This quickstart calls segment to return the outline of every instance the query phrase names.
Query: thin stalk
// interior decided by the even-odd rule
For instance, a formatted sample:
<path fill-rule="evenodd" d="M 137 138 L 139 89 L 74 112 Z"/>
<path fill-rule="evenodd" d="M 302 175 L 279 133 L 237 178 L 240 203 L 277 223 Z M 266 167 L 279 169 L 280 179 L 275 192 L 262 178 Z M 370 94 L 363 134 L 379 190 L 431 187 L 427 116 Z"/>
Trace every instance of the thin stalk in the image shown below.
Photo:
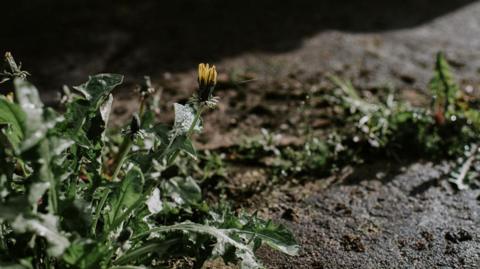
<path fill-rule="evenodd" d="M 51 159 L 50 152 L 48 143 L 45 139 L 39 146 L 39 152 L 41 151 L 45 152 L 42 157 L 42 154 L 40 154 L 41 157 L 49 160 L 41 164 L 39 162 L 38 170 L 39 172 L 38 177 L 47 177 L 49 184 L 49 191 L 48 196 L 49 208 L 53 214 L 58 214 L 58 198 L 57 181 L 53 174 L 50 165 L 50 161 Z"/>
<path fill-rule="evenodd" d="M 1 223 L 3 224 L 0 224 L 0 234 L 2 237 L 0 241 L 2 246 L 1 247 L 2 250 L 7 250 L 8 248 L 6 241 L 3 236 L 4 236 L 6 229 L 5 224 Z"/>
<path fill-rule="evenodd" d="M 97 207 L 96 210 L 91 231 L 92 235 L 95 235 L 96 233 L 96 227 L 101 213 L 102 209 L 104 206 L 108 197 L 110 190 L 106 190 L 104 194 Z"/>
<path fill-rule="evenodd" d="M 51 209 L 54 214 L 58 213 L 58 195 L 57 191 L 56 182 L 52 173 L 50 171 L 49 175 L 51 179 L 49 183 L 50 183 L 49 194 L 49 204 L 51 207 Z"/>
<path fill-rule="evenodd" d="M 128 134 L 124 139 L 121 145 L 118 153 L 115 160 L 114 172 L 111 178 L 113 182 L 117 177 L 124 162 L 130 150 L 133 143 L 132 137 Z"/>
<path fill-rule="evenodd" d="M 187 133 L 187 136 L 189 139 L 193 132 L 195 127 L 197 124 L 204 109 L 202 105 L 200 105 L 199 109 L 198 109 L 194 119 Z"/>
<path fill-rule="evenodd" d="M 115 162 L 115 168 L 114 173 L 112 176 L 111 180 L 115 180 L 125 159 L 125 158 L 128 153 L 130 149 L 132 144 L 132 140 L 130 137 L 126 137 L 123 141 L 120 148 L 119 153 L 116 158 L 114 164 Z M 143 117 L 146 105 L 147 99 L 146 97 L 142 96 L 140 100 L 139 117 L 141 120 Z M 106 171 L 106 166 L 102 166 L 102 171 Z"/>
<path fill-rule="evenodd" d="M 139 116 L 141 120 L 142 119 L 144 112 L 146 100 L 148 98 L 146 98 L 142 96 L 140 104 L 139 112 Z"/>

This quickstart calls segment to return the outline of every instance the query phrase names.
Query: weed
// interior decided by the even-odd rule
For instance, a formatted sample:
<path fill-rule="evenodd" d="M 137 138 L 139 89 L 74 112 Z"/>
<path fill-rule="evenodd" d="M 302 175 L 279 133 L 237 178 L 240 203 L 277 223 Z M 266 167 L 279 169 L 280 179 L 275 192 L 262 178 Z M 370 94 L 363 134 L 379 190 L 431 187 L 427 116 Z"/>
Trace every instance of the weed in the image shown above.
<path fill-rule="evenodd" d="M 270 156 L 269 167 L 272 174 L 287 178 L 292 176 L 307 175 L 319 176 L 331 173 L 343 166 L 384 158 L 396 159 L 409 158 L 426 158 L 432 160 L 450 160 L 452 165 L 451 180 L 459 189 L 464 189 L 475 183 L 480 168 L 480 153 L 478 149 L 480 125 L 480 115 L 477 101 L 461 91 L 455 82 L 449 66 L 443 54 L 439 53 L 436 60 L 434 75 L 429 85 L 432 100 L 430 108 L 414 107 L 408 103 L 397 99 L 393 91 L 389 91 L 384 98 L 372 101 L 362 97 L 350 82 L 331 76 L 330 79 L 336 87 L 332 94 L 320 96 L 329 103 L 335 112 L 339 128 L 325 137 L 308 137 L 302 146 L 281 146 L 275 143 L 275 135 L 263 130 L 263 137 L 248 141 L 234 150 L 239 157 L 248 160 L 256 160 Z"/>
<path fill-rule="evenodd" d="M 0 268 L 158 268 L 182 258 L 191 258 L 193 268 L 201 268 L 206 260 L 221 257 L 226 262 L 238 262 L 242 268 L 262 268 L 254 253 L 263 243 L 282 252 L 293 255 L 297 253 L 298 247 L 291 233 L 283 226 L 259 219 L 256 215 L 234 214 L 225 204 L 210 206 L 203 198 L 199 184 L 191 176 L 176 172 L 181 161 L 199 158 L 191 140 L 193 134 L 201 131 L 201 112 L 215 106 L 218 100 L 213 94 L 216 78 L 216 68 L 201 64 L 199 68 L 199 91 L 189 104 L 175 104 L 175 121 L 172 128 L 155 122 L 155 90 L 148 78 L 140 90 L 140 112 L 133 116 L 130 124 L 119 133 L 110 133 L 106 131 L 113 99 L 112 90 L 123 82 L 123 76 L 115 74 L 102 74 L 91 76 L 87 82 L 71 90 L 66 87 L 63 102 L 65 113 L 61 114 L 43 105 L 37 90 L 27 79 L 28 73 L 20 70 L 11 55 L 7 53 L 6 58 L 11 70 L 4 73 L 2 81 L 11 83 L 15 91 L 14 96 L 0 96 L 0 231 Z M 204 174 L 207 178 L 221 173 L 222 159 L 214 154 L 205 154 Z"/>
<path fill-rule="evenodd" d="M 349 83 L 343 82 L 336 78 L 331 78 L 341 90 L 341 94 L 337 94 L 338 103 L 344 108 L 345 121 L 355 124 L 352 130 L 348 130 L 342 134 L 346 150 L 353 149 L 361 159 L 368 159 L 371 154 L 392 157 L 412 156 L 427 158 L 432 160 L 447 159 L 454 160 L 459 158 L 461 167 L 452 168 L 451 180 L 458 188 L 463 189 L 473 182 L 474 171 L 468 172 L 478 166 L 478 148 L 480 121 L 477 102 L 461 91 L 455 82 L 449 66 L 443 54 L 439 53 L 436 60 L 434 75 L 429 84 L 432 100 L 430 108 L 411 107 L 408 103 L 398 101 L 392 93 L 388 95 L 385 101 L 372 103 L 362 99 Z"/>

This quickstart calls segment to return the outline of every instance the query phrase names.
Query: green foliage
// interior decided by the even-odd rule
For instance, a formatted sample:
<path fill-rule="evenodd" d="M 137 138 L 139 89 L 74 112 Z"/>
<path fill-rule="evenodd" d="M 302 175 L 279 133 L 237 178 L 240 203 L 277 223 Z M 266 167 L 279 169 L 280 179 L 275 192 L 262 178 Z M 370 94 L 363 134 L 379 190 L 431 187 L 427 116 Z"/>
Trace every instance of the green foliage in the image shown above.
<path fill-rule="evenodd" d="M 463 190 L 468 189 L 471 185 L 478 184 L 478 179 L 480 175 L 480 153 L 479 148 L 477 144 L 472 144 L 474 145 L 464 147 L 464 154 L 458 156 L 457 160 L 453 164 L 451 169 L 449 181 L 456 185 L 459 190 Z"/>
<path fill-rule="evenodd" d="M 341 126 L 326 138 L 309 137 L 303 145 L 281 146 L 275 141 L 275 135 L 264 131 L 261 137 L 248 140 L 234 151 L 245 160 L 269 159 L 267 165 L 273 174 L 287 178 L 293 175 L 316 175 L 332 172 L 340 167 L 385 158 L 397 159 L 404 158 L 426 158 L 431 160 L 450 159 L 452 166 L 450 181 L 460 189 L 464 189 L 478 182 L 478 170 L 480 166 L 480 155 L 477 147 L 480 136 L 480 115 L 477 101 L 459 91 L 459 87 L 455 82 L 449 66 L 443 54 L 439 53 L 435 65 L 434 75 L 429 85 L 433 108 L 413 107 L 407 103 L 396 98 L 392 90 L 376 99 L 366 99 L 355 89 L 351 83 L 332 76 L 330 79 L 335 86 L 333 94 L 319 97 L 328 101 L 336 113 L 337 124 Z"/>
<path fill-rule="evenodd" d="M 235 150 L 241 159 L 249 161 L 253 161 L 261 158 L 267 166 L 271 168 L 273 174 L 278 175 L 289 175 L 308 174 L 312 173 L 319 174 L 326 172 L 330 163 L 331 145 L 317 138 L 311 138 L 301 145 L 293 146 L 279 146 L 279 137 L 262 128 L 262 134 L 257 137 L 249 138 Z"/>
<path fill-rule="evenodd" d="M 480 120 L 477 104 L 460 91 L 451 73 L 450 68 L 443 54 L 439 52 L 435 66 L 434 75 L 429 85 L 433 105 L 432 109 L 411 107 L 408 103 L 397 101 L 392 93 L 388 94 L 384 101 L 374 102 L 363 100 L 350 84 L 333 77 L 333 81 L 341 91 L 337 95 L 336 103 L 343 108 L 345 123 L 353 123 L 353 130 L 347 127 L 341 134 L 341 143 L 348 156 L 356 155 L 359 160 L 369 159 L 372 155 L 391 156 L 395 157 L 404 156 L 414 156 L 437 160 L 441 159 L 460 160 L 461 166 L 453 165 L 451 182 L 455 183 L 459 189 L 464 189 L 474 182 L 475 171 L 469 171 L 478 166 L 478 148 Z"/>
<path fill-rule="evenodd" d="M 262 243 L 290 255 L 296 255 L 298 247 L 290 232 L 284 227 L 259 219 L 255 216 L 235 215 L 225 206 L 210 206 L 203 198 L 201 188 L 193 177 L 169 172 L 185 159 L 198 157 L 190 138 L 193 132 L 201 131 L 200 115 L 203 108 L 200 104 L 175 105 L 175 122 L 173 128 L 155 123 L 153 111 L 155 99 L 150 83 L 142 93 L 139 115 L 134 116 L 129 126 L 121 133 L 106 133 L 112 101 L 112 90 L 122 82 L 123 76 L 114 74 L 102 74 L 90 77 L 86 83 L 65 92 L 63 102 L 65 114 L 61 115 L 43 105 L 36 88 L 26 80 L 27 73 L 20 71 L 8 53 L 7 58 L 12 70 L 5 78 L 12 81 L 15 89 L 15 100 L 0 95 L 0 268 L 71 268 L 86 269 L 109 268 L 159 268 L 181 258 L 192 259 L 195 268 L 201 268 L 206 260 L 221 257 L 227 262 L 238 262 L 242 268 L 262 268 L 261 264 L 254 256 L 255 251 Z M 218 160 L 212 159 L 211 170 Z"/>
<path fill-rule="evenodd" d="M 441 114 L 446 113 L 449 115 L 454 114 L 456 109 L 456 103 L 458 91 L 458 86 L 454 80 L 454 79 L 447 61 L 444 56 L 441 52 L 437 54 L 437 59 L 436 59 L 434 76 L 431 80 L 429 84 L 429 88 L 432 94 L 433 100 L 433 106 L 434 112 L 437 117 L 441 117 L 440 113 Z"/>
<path fill-rule="evenodd" d="M 23 128 L 25 125 L 25 114 L 18 105 L 7 100 L 4 96 L 0 96 L 0 126 L 2 126 L 2 131 L 4 135 L 8 140 L 9 144 L 17 151 L 19 150 L 20 144 L 24 136 L 24 132 Z"/>

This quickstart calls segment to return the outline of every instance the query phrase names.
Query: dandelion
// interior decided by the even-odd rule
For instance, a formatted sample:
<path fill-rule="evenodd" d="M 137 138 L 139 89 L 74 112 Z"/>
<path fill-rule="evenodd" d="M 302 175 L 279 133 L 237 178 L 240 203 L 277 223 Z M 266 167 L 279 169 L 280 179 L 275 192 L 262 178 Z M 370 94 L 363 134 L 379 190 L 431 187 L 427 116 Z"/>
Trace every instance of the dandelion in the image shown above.
<path fill-rule="evenodd" d="M 199 86 L 198 93 L 198 101 L 201 103 L 207 103 L 213 101 L 213 95 L 212 97 L 213 90 L 216 84 L 217 78 L 217 74 L 215 66 L 213 64 L 210 68 L 209 64 L 205 64 L 201 63 L 198 67 L 198 82 Z"/>

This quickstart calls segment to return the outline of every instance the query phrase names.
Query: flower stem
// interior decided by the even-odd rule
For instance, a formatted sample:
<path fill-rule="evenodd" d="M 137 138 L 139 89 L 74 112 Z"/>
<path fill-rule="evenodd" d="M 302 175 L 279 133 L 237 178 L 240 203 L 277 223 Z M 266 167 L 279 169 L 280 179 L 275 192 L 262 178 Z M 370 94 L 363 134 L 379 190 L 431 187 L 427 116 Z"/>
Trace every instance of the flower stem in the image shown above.
<path fill-rule="evenodd" d="M 190 127 L 187 133 L 187 138 L 190 138 L 193 133 L 194 130 L 198 122 L 203 111 L 203 106 L 200 106 Z"/>
<path fill-rule="evenodd" d="M 102 197 L 102 198 L 97 206 L 95 214 L 93 221 L 93 224 L 91 228 L 91 234 L 95 236 L 97 224 L 102 210 L 105 204 L 109 194 L 110 194 L 110 190 L 107 189 L 104 193 Z"/>
<path fill-rule="evenodd" d="M 121 145 L 118 153 L 115 160 L 114 172 L 111 178 L 113 182 L 117 177 L 120 170 L 126 158 L 126 157 L 130 150 L 132 145 L 132 139 L 129 135 L 124 138 L 124 139 Z"/>
<path fill-rule="evenodd" d="M 133 135 L 127 135 L 124 139 L 120 147 L 119 152 L 116 157 L 115 162 L 115 166 L 114 172 L 111 178 L 112 181 L 115 180 L 130 150 L 133 143 Z M 143 97 L 142 97 L 140 102 L 139 115 L 139 119 L 143 119 L 144 112 L 147 100 L 147 98 Z"/>

